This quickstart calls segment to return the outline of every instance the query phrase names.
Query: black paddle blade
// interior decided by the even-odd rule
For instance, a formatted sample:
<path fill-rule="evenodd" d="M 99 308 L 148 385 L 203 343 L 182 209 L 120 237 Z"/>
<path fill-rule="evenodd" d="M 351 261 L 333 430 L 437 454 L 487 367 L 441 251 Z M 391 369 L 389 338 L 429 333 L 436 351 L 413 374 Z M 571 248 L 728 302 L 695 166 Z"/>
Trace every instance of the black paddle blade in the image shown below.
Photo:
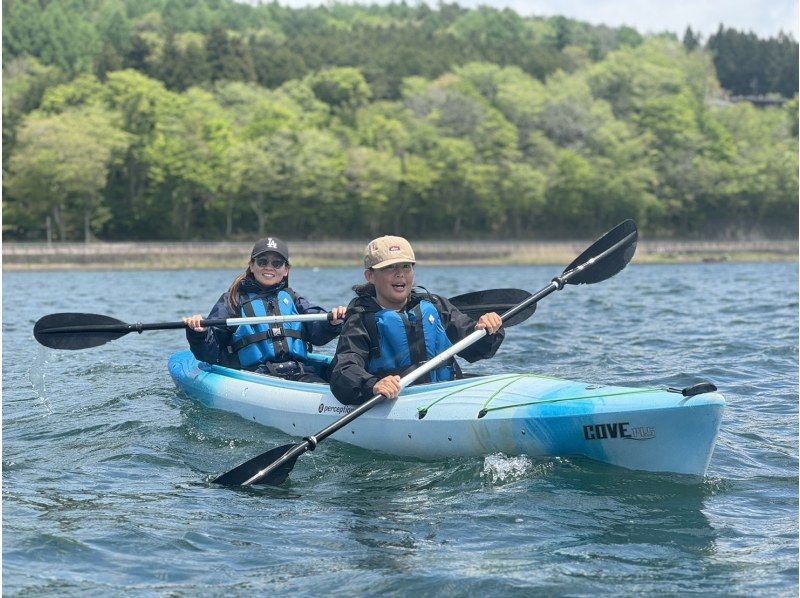
<path fill-rule="evenodd" d="M 274 448 L 255 457 L 214 479 L 213 483 L 229 486 L 241 485 L 259 472 L 278 460 L 296 445 L 288 444 Z M 284 482 L 293 468 L 299 454 L 288 460 L 253 484 L 260 484 L 278 486 Z"/>
<path fill-rule="evenodd" d="M 575 273 L 564 281 L 569 284 L 591 284 L 603 281 L 613 276 L 625 268 L 632 258 L 636 249 L 638 237 L 638 231 L 634 220 L 628 219 L 609 231 L 594 243 L 574 260 L 562 273 L 565 274 L 588 262 L 593 258 L 598 258 L 596 262 L 585 267 L 582 271 Z M 606 255 L 600 255 L 613 247 L 615 248 Z"/>
<path fill-rule="evenodd" d="M 530 292 L 520 289 L 506 288 L 508 289 L 494 289 L 472 292 L 457 296 L 449 299 L 452 304 L 473 320 L 477 320 L 483 315 L 490 312 L 495 312 L 501 314 L 521 303 L 531 296 Z M 526 320 L 535 312 L 536 303 L 503 322 L 504 327 L 514 326 Z"/>
<path fill-rule="evenodd" d="M 120 337 L 130 332 L 127 324 L 109 316 L 84 313 L 58 313 L 45 316 L 39 319 L 34 326 L 34 337 L 42 345 L 50 348 L 59 349 L 76 350 L 98 346 Z"/>

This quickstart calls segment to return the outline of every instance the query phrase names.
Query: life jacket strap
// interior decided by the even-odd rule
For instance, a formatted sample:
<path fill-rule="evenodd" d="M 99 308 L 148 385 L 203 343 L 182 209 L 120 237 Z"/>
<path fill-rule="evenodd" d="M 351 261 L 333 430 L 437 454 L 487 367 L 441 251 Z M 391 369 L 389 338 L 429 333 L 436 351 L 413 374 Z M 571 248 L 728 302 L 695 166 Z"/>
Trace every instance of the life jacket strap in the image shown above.
<path fill-rule="evenodd" d="M 293 330 L 280 327 L 271 328 L 242 339 L 236 342 L 232 343 L 231 348 L 233 352 L 237 352 L 248 345 L 257 343 L 268 339 L 275 342 L 285 338 L 293 338 L 305 341 L 305 337 L 302 331 Z"/>
<path fill-rule="evenodd" d="M 420 304 L 417 304 L 411 311 L 414 317 L 412 321 L 407 312 L 399 312 L 405 326 L 407 340 L 409 347 L 410 359 L 412 364 L 421 365 L 427 360 L 427 353 L 423 328 L 423 317 Z M 422 383 L 432 382 L 431 373 L 427 373 L 418 379 Z"/>
<path fill-rule="evenodd" d="M 287 327 L 282 324 L 275 324 L 264 330 L 238 340 L 231 345 L 231 351 L 236 353 L 249 345 L 268 340 L 272 343 L 273 353 L 277 359 L 291 354 L 287 339 L 293 338 L 301 340 L 307 348 L 310 344 L 305 335 L 305 329 L 301 326 L 299 330 Z M 282 315 L 278 304 L 279 298 L 278 294 L 266 297 L 249 294 L 241 298 L 241 309 L 245 317 L 254 317 L 260 315 L 255 312 L 253 304 L 256 300 L 262 301 L 267 315 L 274 316 Z M 287 287 L 283 289 L 291 298 L 296 304 L 297 295 Z"/>
<path fill-rule="evenodd" d="M 364 326 L 369 338 L 370 345 L 369 350 L 370 358 L 375 359 L 380 358 L 381 354 L 378 328 L 377 325 L 376 312 L 372 311 L 364 311 L 363 316 Z"/>

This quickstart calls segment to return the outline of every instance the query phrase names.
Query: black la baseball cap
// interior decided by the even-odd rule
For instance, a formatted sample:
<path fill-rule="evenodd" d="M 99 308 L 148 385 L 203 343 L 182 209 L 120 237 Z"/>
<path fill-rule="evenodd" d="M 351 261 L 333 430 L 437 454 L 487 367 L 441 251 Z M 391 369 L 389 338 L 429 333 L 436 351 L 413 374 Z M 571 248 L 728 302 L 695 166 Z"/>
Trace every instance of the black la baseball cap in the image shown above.
<path fill-rule="evenodd" d="M 289 253 L 287 244 L 276 237 L 267 237 L 257 241 L 254 246 L 251 253 L 251 260 L 270 252 L 273 252 L 283 257 L 288 263 L 289 259 Z"/>

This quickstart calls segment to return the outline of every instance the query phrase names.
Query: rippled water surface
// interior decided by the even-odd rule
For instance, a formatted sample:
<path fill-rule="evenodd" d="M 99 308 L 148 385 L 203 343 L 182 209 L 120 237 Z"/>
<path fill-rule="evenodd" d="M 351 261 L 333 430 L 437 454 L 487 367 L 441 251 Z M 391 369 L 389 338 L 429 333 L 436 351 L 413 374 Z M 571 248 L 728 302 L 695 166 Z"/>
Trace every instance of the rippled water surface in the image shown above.
<path fill-rule="evenodd" d="M 543 300 L 533 319 L 511 330 L 496 358 L 474 365 L 472 371 L 537 373 L 606 384 L 684 386 L 707 379 L 716 383 L 728 401 L 718 442 L 704 483 L 690 484 L 680 476 L 635 473 L 579 459 L 539 459 L 490 455 L 485 458 L 427 462 L 387 457 L 331 441 L 299 460 L 286 489 L 229 490 L 210 485 L 207 479 L 291 437 L 225 413 L 209 411 L 176 392 L 165 367 L 168 355 L 187 346 L 181 330 L 131 334 L 101 347 L 80 351 L 50 351 L 35 344 L 32 326 L 44 314 L 69 311 L 108 314 L 128 322 L 160 322 L 208 310 L 236 273 L 232 271 L 3 273 L 3 592 L 7 595 L 247 595 L 259 590 L 277 594 L 402 595 L 634 595 L 641 592 L 796 596 L 798 589 L 798 264 L 633 265 L 607 282 L 587 287 L 570 287 Z M 560 270 L 554 267 L 418 268 L 417 282 L 448 297 L 477 289 L 513 286 L 536 291 Z M 327 308 L 346 301 L 362 273 L 355 269 L 294 270 L 292 286 Z"/>

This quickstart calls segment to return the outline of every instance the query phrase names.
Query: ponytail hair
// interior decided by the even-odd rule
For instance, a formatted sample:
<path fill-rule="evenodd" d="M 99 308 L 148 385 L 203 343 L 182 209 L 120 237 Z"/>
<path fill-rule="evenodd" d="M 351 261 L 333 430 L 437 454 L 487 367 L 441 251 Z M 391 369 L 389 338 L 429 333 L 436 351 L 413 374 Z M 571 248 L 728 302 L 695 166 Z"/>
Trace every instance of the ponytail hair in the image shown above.
<path fill-rule="evenodd" d="M 235 313 L 239 311 L 240 307 L 240 303 L 241 287 L 248 278 L 254 281 L 254 278 L 248 266 L 248 268 L 241 274 L 236 277 L 229 288 L 226 302 L 231 311 Z"/>
<path fill-rule="evenodd" d="M 360 284 L 357 284 L 352 287 L 352 290 L 358 295 L 376 295 L 375 286 L 371 283 L 364 283 Z"/>

